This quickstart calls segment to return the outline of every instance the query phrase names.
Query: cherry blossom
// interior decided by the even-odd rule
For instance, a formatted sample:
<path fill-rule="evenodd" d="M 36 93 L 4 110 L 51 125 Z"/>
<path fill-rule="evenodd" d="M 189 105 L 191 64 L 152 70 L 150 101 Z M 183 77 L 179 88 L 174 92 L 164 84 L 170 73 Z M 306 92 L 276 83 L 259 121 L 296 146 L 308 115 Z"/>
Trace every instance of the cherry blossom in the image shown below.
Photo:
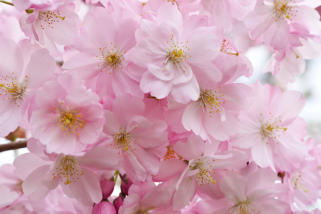
<path fill-rule="evenodd" d="M 0 2 L 0 134 L 5 142 L 0 144 L 0 152 L 25 147 L 12 163 L 0 166 L 0 213 L 9 214 L 25 213 L 72 214 L 241 214 L 259 214 L 321 213 L 316 206 L 321 194 L 321 151 L 320 140 L 310 136 L 302 113 L 305 103 L 304 93 L 290 90 L 291 86 L 309 66 L 309 59 L 318 59 L 321 54 L 320 0 L 86 0 L 14 0 Z M 267 51 L 267 63 L 258 68 L 256 58 L 250 56 L 259 48 Z M 257 82 L 259 71 L 273 73 Z"/>

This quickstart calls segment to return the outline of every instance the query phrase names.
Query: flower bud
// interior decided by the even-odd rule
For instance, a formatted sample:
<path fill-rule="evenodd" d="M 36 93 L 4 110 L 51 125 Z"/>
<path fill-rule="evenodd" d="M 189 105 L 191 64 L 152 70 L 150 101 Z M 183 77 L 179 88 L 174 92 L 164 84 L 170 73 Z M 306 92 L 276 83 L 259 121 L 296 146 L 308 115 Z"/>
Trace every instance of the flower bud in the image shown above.
<path fill-rule="evenodd" d="M 128 195 L 128 191 L 130 187 L 133 183 L 132 182 L 127 176 L 126 173 L 125 175 L 121 175 L 122 182 L 121 183 L 121 192 L 126 195 Z"/>
<path fill-rule="evenodd" d="M 101 203 L 95 205 L 92 210 L 92 214 L 116 214 L 116 212 L 115 208 L 112 203 L 107 202 L 104 201 L 100 202 Z"/>
<path fill-rule="evenodd" d="M 103 199 L 107 199 L 112 193 L 114 189 L 115 182 L 109 179 L 104 178 L 100 180 L 100 184 L 103 196 Z"/>
<path fill-rule="evenodd" d="M 120 207 L 121 207 L 123 203 L 124 197 L 122 193 L 120 193 L 120 194 L 113 202 L 113 204 L 117 212 L 117 214 Z"/>

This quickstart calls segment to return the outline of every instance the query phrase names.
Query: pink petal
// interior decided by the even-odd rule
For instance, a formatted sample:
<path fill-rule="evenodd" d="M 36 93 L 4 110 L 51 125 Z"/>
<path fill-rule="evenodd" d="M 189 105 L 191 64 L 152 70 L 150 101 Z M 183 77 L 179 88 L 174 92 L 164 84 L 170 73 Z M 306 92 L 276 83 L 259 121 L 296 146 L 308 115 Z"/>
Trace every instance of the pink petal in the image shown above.
<path fill-rule="evenodd" d="M 77 158 L 78 162 L 79 160 L 80 165 L 89 168 L 99 170 L 109 169 L 110 170 L 116 169 L 117 166 L 120 158 L 118 153 L 113 149 L 105 147 L 99 146 L 96 147 L 89 151 L 82 157 Z"/>
<path fill-rule="evenodd" d="M 268 145 L 264 142 L 257 142 L 257 146 L 256 144 L 251 150 L 251 153 L 253 160 L 256 163 L 261 167 L 270 167 L 274 170 L 274 166 L 272 152 L 269 145 Z"/>
<path fill-rule="evenodd" d="M 187 177 L 183 179 L 184 180 L 180 183 L 179 187 L 174 195 L 173 202 L 173 208 L 177 210 L 180 209 L 184 208 L 191 200 L 194 196 L 196 188 L 195 180 L 190 177 Z"/>

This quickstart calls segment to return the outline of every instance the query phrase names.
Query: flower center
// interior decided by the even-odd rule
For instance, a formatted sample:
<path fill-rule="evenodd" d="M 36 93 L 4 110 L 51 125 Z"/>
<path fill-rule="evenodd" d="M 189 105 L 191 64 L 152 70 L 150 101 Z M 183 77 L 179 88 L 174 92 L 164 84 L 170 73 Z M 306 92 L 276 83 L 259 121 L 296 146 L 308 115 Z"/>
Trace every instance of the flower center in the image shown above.
<path fill-rule="evenodd" d="M 16 192 L 21 193 L 19 194 L 23 194 L 23 190 L 22 186 L 23 184 L 23 180 L 18 179 L 20 180 L 13 186 L 13 190 Z"/>
<path fill-rule="evenodd" d="M 124 57 L 123 58 L 123 53 L 116 48 L 113 44 L 114 43 L 110 43 L 109 45 L 103 48 L 100 48 L 99 50 L 101 54 L 101 55 L 99 58 L 103 61 L 102 68 L 102 69 L 108 67 L 106 68 L 110 68 L 112 71 L 118 68 L 121 68 Z"/>
<path fill-rule="evenodd" d="M 12 101 L 16 104 L 18 104 L 17 102 L 21 101 L 23 98 L 26 92 L 27 87 L 28 77 L 26 76 L 24 80 L 20 83 L 18 81 L 16 77 L 7 75 L 8 76 L 2 77 L 0 77 L 0 81 L 3 83 L 0 83 L 0 95 L 4 95 L 8 97 L 8 99 Z"/>
<path fill-rule="evenodd" d="M 183 157 L 176 153 L 174 149 L 173 150 L 172 146 L 167 146 L 167 152 L 164 157 L 164 160 L 169 160 L 174 159 L 179 160 L 183 160 Z"/>
<path fill-rule="evenodd" d="M 264 123 L 262 124 L 260 129 L 260 133 L 262 137 L 262 139 L 276 138 L 278 134 L 280 134 L 288 130 L 286 129 L 288 128 L 280 127 L 278 124 L 278 122 L 275 122 L 271 123 Z"/>
<path fill-rule="evenodd" d="M 291 177 L 291 182 L 294 190 L 295 188 L 295 190 L 299 189 L 304 192 L 307 193 L 308 191 L 306 187 L 302 184 L 303 179 L 301 174 L 297 173 L 293 173 Z"/>
<path fill-rule="evenodd" d="M 84 120 L 82 119 L 82 115 L 80 114 L 78 110 L 72 109 L 74 110 L 60 110 L 59 114 L 57 118 L 58 122 L 61 126 L 63 130 L 69 132 L 67 133 L 71 133 L 78 134 L 79 129 L 83 128 L 85 124 Z"/>
<path fill-rule="evenodd" d="M 149 212 L 150 211 L 143 209 L 138 210 L 135 214 L 148 214 Z"/>
<path fill-rule="evenodd" d="M 38 15 L 38 19 L 40 22 L 40 26 L 44 31 L 47 28 L 54 28 L 54 25 L 57 23 L 64 21 L 66 18 L 65 16 L 61 16 L 59 11 L 40 11 Z"/>
<path fill-rule="evenodd" d="M 288 1 L 289 0 L 278 0 L 274 2 L 273 11 L 275 20 L 280 20 L 282 18 L 291 19 L 291 16 L 295 14 L 292 13 L 294 13 L 293 6 L 289 6 Z"/>
<path fill-rule="evenodd" d="M 186 60 L 187 56 L 187 52 L 189 49 L 187 45 L 188 42 L 178 42 L 174 40 L 174 36 L 172 34 L 170 41 L 165 42 L 169 45 L 169 46 L 165 60 L 164 64 L 166 64 L 169 62 L 173 63 L 173 64 L 177 65 L 181 63 Z"/>
<path fill-rule="evenodd" d="M 240 214 L 256 214 L 260 213 L 254 210 L 250 207 L 250 201 L 248 199 L 244 201 L 242 201 L 238 203 L 233 206 L 233 210 L 239 211 L 237 212 Z"/>
<path fill-rule="evenodd" d="M 178 4 L 177 1 L 178 0 L 167 0 L 168 2 L 174 4 Z"/>
<path fill-rule="evenodd" d="M 229 41 L 225 39 L 223 39 L 220 51 L 223 53 L 230 55 L 239 56 L 239 52 L 237 50 L 230 41 Z"/>
<path fill-rule="evenodd" d="M 183 49 L 177 48 L 176 48 L 172 50 L 168 53 L 167 57 L 167 61 L 170 61 L 175 64 L 181 63 L 185 58 L 186 57 L 184 52 Z"/>
<path fill-rule="evenodd" d="M 80 176 L 84 175 L 83 174 L 78 162 L 74 157 L 70 156 L 65 156 L 60 159 L 60 160 L 57 167 L 56 167 L 54 172 L 53 174 L 53 178 L 55 179 L 57 178 L 62 180 L 66 185 L 79 180 Z"/>
<path fill-rule="evenodd" d="M 223 107 L 221 106 L 226 102 L 221 98 L 225 95 L 219 93 L 217 90 L 205 89 L 201 89 L 200 94 L 198 101 L 204 109 L 208 109 L 210 114 L 211 113 L 217 112 L 221 112 L 223 111 Z"/>
<path fill-rule="evenodd" d="M 122 149 L 126 151 L 128 151 L 130 147 L 130 142 L 132 137 L 131 137 L 130 133 L 126 132 L 126 130 L 122 129 L 120 129 L 119 133 L 113 135 L 113 137 L 116 148 Z"/>
<path fill-rule="evenodd" d="M 213 183 L 211 184 L 216 184 L 216 180 L 212 177 L 215 173 L 213 165 L 212 165 L 215 160 L 211 159 L 198 159 L 194 161 L 192 161 L 189 165 L 189 169 L 192 170 L 198 170 L 198 174 L 196 175 L 196 179 L 197 181 L 200 185 Z"/>

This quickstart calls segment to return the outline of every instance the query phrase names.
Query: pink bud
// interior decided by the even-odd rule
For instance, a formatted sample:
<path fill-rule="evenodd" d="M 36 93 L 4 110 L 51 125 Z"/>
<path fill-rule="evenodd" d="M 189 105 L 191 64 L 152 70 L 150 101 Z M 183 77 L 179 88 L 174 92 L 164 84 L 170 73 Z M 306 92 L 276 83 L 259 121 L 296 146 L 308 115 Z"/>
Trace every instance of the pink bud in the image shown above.
<path fill-rule="evenodd" d="M 124 198 L 123 200 L 124 196 L 123 197 L 121 193 L 113 202 L 114 206 L 117 211 L 117 214 L 119 209 L 122 205 L 123 203 Z"/>
<path fill-rule="evenodd" d="M 104 201 L 100 202 L 101 203 L 95 205 L 92 210 L 92 214 L 116 214 L 116 212 L 115 208 L 112 203 L 107 202 Z"/>
<path fill-rule="evenodd" d="M 103 199 L 106 199 L 110 196 L 114 189 L 115 182 L 109 179 L 105 179 L 105 178 L 101 180 L 100 179 L 100 184 L 103 196 Z"/>
<path fill-rule="evenodd" d="M 316 9 L 320 15 L 321 17 L 321 6 L 317 7 Z M 320 17 L 320 19 L 321 19 L 321 18 Z"/>
<path fill-rule="evenodd" d="M 121 177 L 122 180 L 121 185 L 121 190 L 123 194 L 128 195 L 128 191 L 130 187 L 133 183 L 132 182 L 127 176 L 126 174 L 122 176 Z"/>

